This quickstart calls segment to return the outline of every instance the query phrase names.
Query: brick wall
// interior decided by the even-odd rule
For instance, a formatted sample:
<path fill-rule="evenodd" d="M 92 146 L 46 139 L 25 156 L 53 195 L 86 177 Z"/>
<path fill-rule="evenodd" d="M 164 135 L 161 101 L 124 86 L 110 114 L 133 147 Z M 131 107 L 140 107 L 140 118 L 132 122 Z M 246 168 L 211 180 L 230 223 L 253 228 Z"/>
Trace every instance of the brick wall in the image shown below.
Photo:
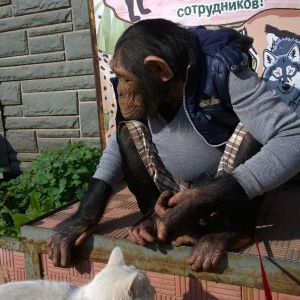
<path fill-rule="evenodd" d="M 94 71 L 89 19 L 88 0 L 0 0 L 0 157 L 0 167 L 8 167 L 13 172 L 24 170 L 36 155 L 45 151 L 59 148 L 82 140 L 92 145 L 100 146 Z"/>

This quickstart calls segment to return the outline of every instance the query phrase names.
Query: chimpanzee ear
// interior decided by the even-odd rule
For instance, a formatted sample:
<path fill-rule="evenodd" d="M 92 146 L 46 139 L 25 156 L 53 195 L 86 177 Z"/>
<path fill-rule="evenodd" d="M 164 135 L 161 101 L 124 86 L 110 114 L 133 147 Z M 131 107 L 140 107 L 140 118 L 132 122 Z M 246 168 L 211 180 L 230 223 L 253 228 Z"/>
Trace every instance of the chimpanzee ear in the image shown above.
<path fill-rule="evenodd" d="M 145 57 L 144 61 L 145 65 L 149 68 L 152 75 L 159 79 L 163 82 L 165 82 L 173 78 L 174 74 L 172 70 L 166 61 L 159 57 L 152 55 L 148 55 L 150 56 Z"/>

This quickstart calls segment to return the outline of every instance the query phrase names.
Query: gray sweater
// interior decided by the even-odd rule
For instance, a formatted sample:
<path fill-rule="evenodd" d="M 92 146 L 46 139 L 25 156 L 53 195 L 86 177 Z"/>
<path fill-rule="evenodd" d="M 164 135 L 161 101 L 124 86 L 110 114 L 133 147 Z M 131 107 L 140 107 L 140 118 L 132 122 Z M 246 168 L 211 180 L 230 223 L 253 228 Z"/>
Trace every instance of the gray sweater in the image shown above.
<path fill-rule="evenodd" d="M 270 91 L 264 82 L 250 68 L 235 74 L 230 72 L 229 90 L 234 111 L 248 130 L 258 141 L 264 145 L 259 153 L 235 169 L 232 174 L 241 184 L 251 199 L 282 184 L 300 171 L 300 120 L 297 116 L 280 98 L 274 91 Z M 197 185 L 197 179 L 202 178 L 204 174 L 213 175 L 216 171 L 222 153 L 217 148 L 207 145 L 202 136 L 195 132 L 186 115 L 182 105 L 175 118 L 168 124 L 160 117 L 148 119 L 148 124 L 152 134 L 152 138 L 158 152 L 166 168 L 175 176 L 183 180 L 192 181 Z M 109 140 L 107 146 L 102 155 L 94 176 L 114 186 L 122 178 L 121 160 L 115 133 Z"/>

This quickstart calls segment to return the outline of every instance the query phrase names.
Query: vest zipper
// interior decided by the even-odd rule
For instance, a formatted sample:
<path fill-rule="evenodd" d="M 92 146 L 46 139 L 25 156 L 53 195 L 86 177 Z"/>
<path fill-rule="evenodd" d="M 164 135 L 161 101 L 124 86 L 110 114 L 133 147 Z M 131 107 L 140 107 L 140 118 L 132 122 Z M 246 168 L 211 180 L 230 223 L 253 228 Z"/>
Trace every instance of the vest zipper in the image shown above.
<path fill-rule="evenodd" d="M 202 138 L 207 145 L 212 147 L 216 148 L 225 144 L 227 143 L 225 142 L 218 145 L 213 145 L 208 142 L 204 137 L 197 129 L 191 119 L 189 114 L 187 110 L 186 103 L 186 91 L 185 93 L 186 88 L 186 84 L 188 80 L 188 76 L 190 65 L 189 65 L 187 69 L 186 75 L 186 79 L 185 83 L 183 87 L 183 104 L 184 110 L 189 121 L 192 126 L 197 134 Z"/>

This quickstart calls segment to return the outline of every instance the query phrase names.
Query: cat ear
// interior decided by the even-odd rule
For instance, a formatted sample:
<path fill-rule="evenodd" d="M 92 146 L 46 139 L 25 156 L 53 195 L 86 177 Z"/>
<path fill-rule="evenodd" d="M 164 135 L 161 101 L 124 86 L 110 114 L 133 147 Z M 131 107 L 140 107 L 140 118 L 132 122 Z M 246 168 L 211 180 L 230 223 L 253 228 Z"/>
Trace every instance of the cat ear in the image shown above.
<path fill-rule="evenodd" d="M 123 254 L 120 248 L 118 247 L 117 247 L 112 250 L 114 251 L 112 251 L 108 262 L 107 265 L 112 266 L 118 266 L 122 265 L 123 266 L 125 264 Z"/>
<path fill-rule="evenodd" d="M 137 290 L 139 289 L 138 275 L 137 273 L 133 273 L 124 280 L 124 285 L 127 291 L 128 290 L 128 295 L 132 296 L 136 294 L 137 294 Z"/>

